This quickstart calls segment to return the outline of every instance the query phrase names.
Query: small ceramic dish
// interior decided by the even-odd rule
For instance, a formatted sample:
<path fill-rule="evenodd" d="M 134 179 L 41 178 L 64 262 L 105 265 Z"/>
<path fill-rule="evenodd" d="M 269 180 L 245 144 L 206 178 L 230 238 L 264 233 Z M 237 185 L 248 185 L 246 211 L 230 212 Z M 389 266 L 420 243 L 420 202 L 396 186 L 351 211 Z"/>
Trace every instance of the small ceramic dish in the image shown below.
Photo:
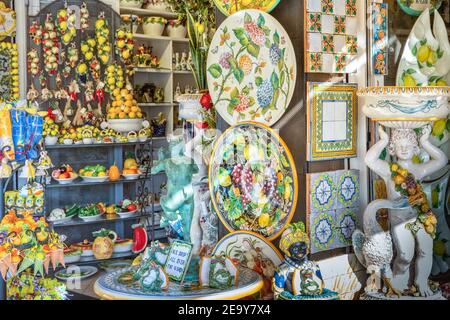
<path fill-rule="evenodd" d="M 92 243 L 87 240 L 83 240 L 85 241 L 77 243 L 71 245 L 71 249 L 72 248 L 76 250 L 80 250 L 82 251 L 81 256 L 84 257 L 89 257 L 93 256 L 93 254 Z"/>

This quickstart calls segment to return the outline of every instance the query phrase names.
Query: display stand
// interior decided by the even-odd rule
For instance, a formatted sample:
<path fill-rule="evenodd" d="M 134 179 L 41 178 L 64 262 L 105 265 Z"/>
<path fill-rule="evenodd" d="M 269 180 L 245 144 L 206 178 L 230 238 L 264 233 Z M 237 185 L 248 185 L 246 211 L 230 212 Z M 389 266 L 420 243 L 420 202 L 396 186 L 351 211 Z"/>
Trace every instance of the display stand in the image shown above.
<path fill-rule="evenodd" d="M 167 291 L 155 292 L 144 292 L 140 289 L 129 285 L 125 285 L 118 282 L 118 277 L 129 270 L 121 270 L 104 275 L 97 279 L 94 288 L 95 293 L 103 299 L 110 300 L 236 300 L 251 296 L 258 293 L 263 287 L 263 281 L 260 275 L 250 269 L 242 268 L 239 274 L 239 280 L 237 286 L 223 290 L 207 288 L 187 288 L 175 283 L 171 282 Z"/>

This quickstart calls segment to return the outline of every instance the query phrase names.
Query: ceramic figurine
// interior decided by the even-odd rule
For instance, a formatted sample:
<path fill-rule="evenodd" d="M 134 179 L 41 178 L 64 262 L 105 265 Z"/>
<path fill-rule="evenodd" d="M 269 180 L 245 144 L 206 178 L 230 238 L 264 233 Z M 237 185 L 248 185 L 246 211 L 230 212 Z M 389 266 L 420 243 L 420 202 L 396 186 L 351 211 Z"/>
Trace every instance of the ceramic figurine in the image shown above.
<path fill-rule="evenodd" d="M 158 292 L 163 290 L 167 290 L 169 285 L 169 277 L 165 272 L 162 267 L 154 263 L 153 263 L 141 278 L 140 281 L 141 287 L 144 291 L 153 292 Z"/>
<path fill-rule="evenodd" d="M 361 263 L 367 267 L 367 272 L 373 276 L 369 280 L 379 274 L 388 290 L 385 294 L 390 295 L 412 295 L 417 294 L 422 297 L 429 297 L 435 294 L 430 287 L 428 281 L 432 266 L 433 258 L 433 239 L 435 235 L 437 221 L 429 205 L 426 195 L 423 191 L 420 181 L 426 177 L 441 169 L 446 165 L 448 160 L 445 154 L 429 141 L 430 131 L 429 126 L 422 128 L 422 134 L 419 139 L 414 129 L 394 128 L 391 137 L 380 126 L 379 131 L 380 140 L 368 151 L 365 161 L 368 167 L 383 179 L 387 187 L 388 200 L 382 202 L 378 201 L 368 206 L 364 214 L 364 233 L 358 230 L 353 234 L 353 243 L 355 252 Z M 381 208 L 389 208 L 390 233 L 379 232 L 376 220 L 376 212 Z M 432 160 L 418 164 L 413 161 L 414 156 L 420 151 L 420 147 L 429 154 Z M 387 147 L 391 156 L 396 156 L 397 162 L 391 163 L 379 157 Z M 391 246 L 393 242 L 397 254 L 392 263 L 392 273 L 390 267 L 393 255 Z M 372 287 L 366 288 L 366 292 L 372 293 L 380 291 L 380 286 L 376 286 L 374 290 Z M 399 207 L 396 202 L 400 197 L 409 200 Z M 411 265 L 414 260 L 415 266 L 412 272 Z M 413 283 L 409 283 L 412 277 Z"/>
<path fill-rule="evenodd" d="M 318 265 L 314 262 L 309 260 L 307 256 L 309 252 L 310 244 L 309 238 L 305 231 L 305 225 L 301 222 L 289 225 L 287 229 L 282 233 L 280 244 L 280 248 L 285 255 L 285 259 L 275 272 L 272 285 L 275 300 L 297 300 L 320 299 L 333 300 L 338 298 L 338 294 L 324 288 L 324 282 Z"/>
<path fill-rule="evenodd" d="M 174 96 L 174 101 L 178 101 L 178 100 L 182 94 L 181 91 L 180 85 L 178 82 Z"/>
<path fill-rule="evenodd" d="M 187 56 L 186 52 L 183 52 L 181 57 L 180 66 L 180 70 L 186 71 L 187 69 L 188 71 L 188 64 L 187 66 L 188 61 L 187 60 Z"/>
<path fill-rule="evenodd" d="M 176 53 L 175 54 L 175 70 L 179 71 L 180 69 L 181 71 L 180 55 L 178 52 Z"/>
<path fill-rule="evenodd" d="M 169 138 L 169 147 L 168 152 L 159 151 L 160 158 L 152 168 L 151 174 L 156 174 L 160 172 L 165 171 L 168 180 L 167 185 L 167 194 L 161 197 L 160 203 L 164 212 L 161 221 L 161 226 L 168 226 L 172 223 L 178 220 L 178 215 L 181 215 L 182 230 L 182 239 L 190 243 L 191 239 L 190 232 L 194 206 L 194 197 L 192 183 L 193 175 L 198 172 L 198 166 L 192 160 L 184 155 L 184 142 L 181 136 L 173 136 Z"/>
<path fill-rule="evenodd" d="M 201 287 L 207 287 L 222 290 L 237 286 L 239 277 L 239 270 L 230 258 L 222 257 L 202 257 L 200 261 L 199 274 L 199 283 Z"/>
<path fill-rule="evenodd" d="M 164 101 L 164 89 L 159 87 L 155 88 L 154 96 L 153 97 L 153 101 L 156 103 L 160 103 Z"/>

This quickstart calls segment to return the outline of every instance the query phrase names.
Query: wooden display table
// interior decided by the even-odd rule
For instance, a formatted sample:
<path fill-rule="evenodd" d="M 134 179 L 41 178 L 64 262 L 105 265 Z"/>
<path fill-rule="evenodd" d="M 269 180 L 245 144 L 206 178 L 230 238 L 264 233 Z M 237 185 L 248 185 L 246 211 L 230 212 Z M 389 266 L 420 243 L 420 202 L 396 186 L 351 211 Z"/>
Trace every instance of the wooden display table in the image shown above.
<path fill-rule="evenodd" d="M 171 282 L 167 291 L 158 292 L 154 293 L 144 292 L 138 288 L 121 284 L 117 280 L 124 270 L 116 271 L 99 276 L 94 285 L 94 292 L 103 299 L 110 300 L 235 300 L 247 297 L 257 293 L 263 288 L 263 279 L 255 272 L 248 269 L 241 269 L 239 276 L 239 281 L 238 286 L 227 290 L 221 290 L 206 288 L 192 290 L 188 290 L 179 284 Z"/>

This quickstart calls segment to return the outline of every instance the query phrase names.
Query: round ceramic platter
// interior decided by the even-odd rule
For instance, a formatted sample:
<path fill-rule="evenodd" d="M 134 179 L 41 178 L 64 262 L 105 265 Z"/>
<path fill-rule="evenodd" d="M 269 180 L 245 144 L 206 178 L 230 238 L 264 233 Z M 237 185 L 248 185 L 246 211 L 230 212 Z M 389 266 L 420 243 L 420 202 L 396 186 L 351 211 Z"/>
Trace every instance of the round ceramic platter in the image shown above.
<path fill-rule="evenodd" d="M 291 220 L 295 210 L 297 201 L 298 185 L 297 174 L 294 161 L 290 152 L 286 145 L 276 133 L 266 126 L 252 122 L 245 122 L 229 128 L 218 140 L 214 148 L 209 169 L 209 182 L 213 205 L 221 221 L 230 232 L 243 230 L 255 232 L 270 240 L 277 238 Z"/>
<path fill-rule="evenodd" d="M 204 288 L 198 289 L 187 290 L 179 284 L 174 282 L 170 282 L 168 290 L 159 292 L 144 292 L 139 286 L 131 284 L 124 284 L 119 281 L 120 276 L 126 273 L 134 273 L 137 268 L 130 268 L 110 272 L 98 278 L 95 284 L 94 289 L 95 293 L 103 299 L 114 300 L 184 300 L 205 299 L 210 300 L 241 299 L 252 295 L 262 290 L 263 284 L 261 277 L 255 272 L 249 269 L 244 268 L 240 269 L 238 285 L 232 288 L 223 290 L 219 289 Z"/>
<path fill-rule="evenodd" d="M 86 222 L 96 221 L 102 218 L 103 214 L 101 212 L 100 214 L 92 216 L 85 216 L 85 217 L 78 215 L 79 218 Z"/>
<path fill-rule="evenodd" d="M 64 281 L 77 279 L 78 280 L 82 280 L 92 276 L 98 272 L 98 268 L 91 266 L 72 266 L 68 269 L 66 269 L 58 271 L 55 275 L 56 278 Z M 75 276 L 69 276 L 67 275 L 72 275 L 70 274 L 75 274 Z M 71 273 L 70 270 L 74 270 Z"/>
<path fill-rule="evenodd" d="M 207 63 L 207 74 L 208 86 L 215 108 L 223 119 L 231 125 L 246 121 L 256 121 L 270 126 L 277 122 L 284 114 L 292 98 L 295 86 L 297 70 L 295 52 L 291 41 L 287 33 L 278 21 L 268 14 L 257 10 L 243 10 L 230 16 L 224 21 L 215 34 L 210 47 Z"/>
<path fill-rule="evenodd" d="M 397 0 L 398 4 L 403 11 L 408 14 L 414 16 L 418 16 L 427 8 L 431 10 L 434 9 L 438 10 L 442 4 L 443 0 L 431 0 L 413 1 L 401 0 Z"/>
<path fill-rule="evenodd" d="M 252 1 L 244 0 L 214 0 L 214 2 L 217 7 L 224 15 L 228 16 L 233 14 L 239 11 L 247 9 L 254 9 L 270 13 L 282 0 L 250 0 Z"/>
<path fill-rule="evenodd" d="M 117 214 L 122 218 L 130 217 L 131 216 L 135 215 L 138 210 L 133 210 L 135 211 L 125 212 L 118 212 Z"/>
<path fill-rule="evenodd" d="M 239 261 L 241 266 L 252 269 L 262 275 L 266 275 L 272 277 L 276 269 L 283 261 L 283 256 L 274 245 L 259 235 L 251 232 L 243 231 L 231 233 L 221 239 L 217 244 L 212 253 L 213 256 L 225 256 L 235 261 Z"/>
<path fill-rule="evenodd" d="M 116 260 L 114 261 L 108 261 L 100 262 L 98 265 L 100 268 L 109 272 L 118 270 L 119 269 L 123 269 L 128 268 L 132 265 L 132 261 L 130 260 Z"/>

